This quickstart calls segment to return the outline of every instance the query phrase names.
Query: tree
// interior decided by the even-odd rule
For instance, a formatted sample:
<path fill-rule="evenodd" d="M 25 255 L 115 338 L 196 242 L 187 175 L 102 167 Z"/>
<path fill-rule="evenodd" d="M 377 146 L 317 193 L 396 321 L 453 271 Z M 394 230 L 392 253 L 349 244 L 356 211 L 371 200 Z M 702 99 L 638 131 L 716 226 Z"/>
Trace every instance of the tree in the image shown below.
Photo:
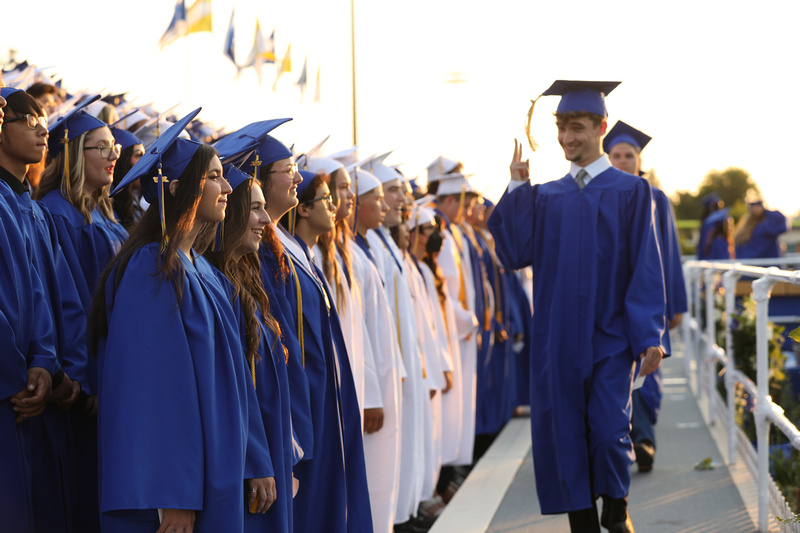
<path fill-rule="evenodd" d="M 703 179 L 696 194 L 686 191 L 676 191 L 675 206 L 676 218 L 680 220 L 700 219 L 703 213 L 702 198 L 712 193 L 716 193 L 724 202 L 726 206 L 731 207 L 735 217 L 744 211 L 744 199 L 749 190 L 760 192 L 758 187 L 746 170 L 734 167 L 730 167 L 722 171 L 712 170 Z"/>
<path fill-rule="evenodd" d="M 747 171 L 739 168 L 730 167 L 722 171 L 713 170 L 709 172 L 701 183 L 698 192 L 698 197 L 701 199 L 708 194 L 715 193 L 724 201 L 726 206 L 732 207 L 737 203 L 743 203 L 748 190 L 752 189 L 756 192 L 760 192 L 758 187 L 752 179 Z"/>

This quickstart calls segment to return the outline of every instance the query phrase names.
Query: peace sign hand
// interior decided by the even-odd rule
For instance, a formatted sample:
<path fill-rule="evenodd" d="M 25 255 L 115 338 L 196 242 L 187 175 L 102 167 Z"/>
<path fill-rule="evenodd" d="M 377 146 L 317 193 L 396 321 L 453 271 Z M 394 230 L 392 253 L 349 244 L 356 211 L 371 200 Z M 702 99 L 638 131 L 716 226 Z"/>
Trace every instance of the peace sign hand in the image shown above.
<path fill-rule="evenodd" d="M 515 144 L 513 158 L 509 168 L 510 169 L 511 179 L 515 181 L 529 181 L 530 177 L 529 170 L 529 158 L 523 162 L 521 159 L 522 153 L 522 144 L 515 139 Z"/>

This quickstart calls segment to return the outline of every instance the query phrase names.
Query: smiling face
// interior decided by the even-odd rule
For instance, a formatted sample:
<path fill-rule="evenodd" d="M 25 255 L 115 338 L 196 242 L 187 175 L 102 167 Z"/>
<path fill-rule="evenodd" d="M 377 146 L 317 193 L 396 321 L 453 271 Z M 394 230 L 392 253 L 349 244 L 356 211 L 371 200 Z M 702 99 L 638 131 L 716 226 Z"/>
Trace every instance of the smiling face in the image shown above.
<path fill-rule="evenodd" d="M 639 151 L 629 143 L 619 142 L 613 146 L 609 152 L 609 158 L 612 165 L 616 168 L 625 172 L 638 176 L 641 166 L 641 157 Z"/>
<path fill-rule="evenodd" d="M 87 133 L 84 142 L 84 193 L 89 194 L 112 183 L 115 164 L 119 156 L 109 148 L 107 157 L 102 157 L 101 150 L 89 148 L 104 147 L 114 147 L 115 141 L 109 127 L 101 127 Z"/>
<path fill-rule="evenodd" d="M 239 257 L 258 250 L 262 237 L 265 226 L 270 223 L 270 218 L 266 211 L 266 205 L 263 193 L 260 186 L 253 184 L 250 188 L 250 205 L 248 221 L 240 243 L 236 250 L 235 255 Z"/>
<path fill-rule="evenodd" d="M 265 196 L 270 214 L 273 219 L 277 220 L 290 210 L 297 205 L 297 187 L 303 180 L 292 158 L 287 158 L 276 161 L 270 165 L 263 179 Z"/>
<path fill-rule="evenodd" d="M 601 144 L 601 137 L 605 132 L 607 124 L 604 119 L 597 127 L 587 115 L 578 117 L 569 117 L 565 119 L 557 118 L 558 136 L 558 141 L 562 148 L 566 159 L 580 166 L 586 166 L 599 158 L 602 153 L 600 148 Z"/>
<path fill-rule="evenodd" d="M 227 203 L 227 197 L 232 191 L 230 186 L 223 176 L 223 170 L 219 157 L 214 156 L 209 163 L 207 174 L 203 180 L 203 191 L 197 207 L 195 223 L 216 222 L 220 222 L 224 220 Z"/>
<path fill-rule="evenodd" d="M 389 207 L 384 223 L 387 227 L 393 227 L 399 224 L 402 220 L 402 209 L 406 202 L 405 191 L 399 179 L 395 179 L 384 183 L 382 187 L 386 203 Z"/>

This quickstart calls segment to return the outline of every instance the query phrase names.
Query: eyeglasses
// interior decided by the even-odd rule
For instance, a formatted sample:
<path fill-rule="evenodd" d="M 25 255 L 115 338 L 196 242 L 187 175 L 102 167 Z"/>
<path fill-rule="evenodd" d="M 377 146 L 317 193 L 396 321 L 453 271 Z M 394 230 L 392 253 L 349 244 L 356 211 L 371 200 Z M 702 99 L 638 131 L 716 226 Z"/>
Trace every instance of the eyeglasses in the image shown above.
<path fill-rule="evenodd" d="M 315 198 L 304 203 L 309 204 L 311 204 L 320 201 L 324 201 L 328 203 L 329 205 L 333 205 L 332 197 L 331 194 L 318 198 Z"/>
<path fill-rule="evenodd" d="M 297 173 L 298 169 L 298 165 L 296 164 L 292 164 L 287 167 L 281 170 L 272 170 L 267 173 L 285 173 L 291 176 L 293 176 Z"/>
<path fill-rule="evenodd" d="M 112 151 L 118 158 L 121 152 L 121 144 L 107 145 L 101 144 L 101 145 L 90 147 L 84 147 L 84 150 L 89 150 L 94 149 L 98 150 L 101 158 L 105 159 L 109 159 Z"/>
<path fill-rule="evenodd" d="M 9 118 L 3 119 L 6 124 L 21 120 L 25 120 L 28 122 L 26 124 L 29 129 L 34 130 L 36 129 L 37 125 L 42 125 L 46 130 L 48 127 L 48 120 L 47 116 L 43 116 L 37 117 L 31 114 L 25 114 L 20 116 Z"/>

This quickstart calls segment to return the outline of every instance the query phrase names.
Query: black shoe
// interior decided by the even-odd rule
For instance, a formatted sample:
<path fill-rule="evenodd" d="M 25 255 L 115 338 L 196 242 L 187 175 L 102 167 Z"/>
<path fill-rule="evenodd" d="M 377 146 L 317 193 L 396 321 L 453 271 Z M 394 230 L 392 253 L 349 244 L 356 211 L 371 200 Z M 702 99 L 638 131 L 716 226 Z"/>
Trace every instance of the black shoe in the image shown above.
<path fill-rule="evenodd" d="M 652 470 L 654 459 L 655 449 L 653 445 L 650 441 L 645 440 L 635 444 L 634 449 L 639 472 L 648 472 Z"/>
<path fill-rule="evenodd" d="M 596 504 L 593 502 L 592 508 L 568 512 L 569 523 L 571 532 L 574 533 L 601 533 Z"/>
<path fill-rule="evenodd" d="M 601 525 L 611 533 L 635 533 L 630 517 L 627 511 L 627 502 L 626 498 L 622 498 L 616 499 L 603 496 L 603 508 L 601 516 Z"/>

